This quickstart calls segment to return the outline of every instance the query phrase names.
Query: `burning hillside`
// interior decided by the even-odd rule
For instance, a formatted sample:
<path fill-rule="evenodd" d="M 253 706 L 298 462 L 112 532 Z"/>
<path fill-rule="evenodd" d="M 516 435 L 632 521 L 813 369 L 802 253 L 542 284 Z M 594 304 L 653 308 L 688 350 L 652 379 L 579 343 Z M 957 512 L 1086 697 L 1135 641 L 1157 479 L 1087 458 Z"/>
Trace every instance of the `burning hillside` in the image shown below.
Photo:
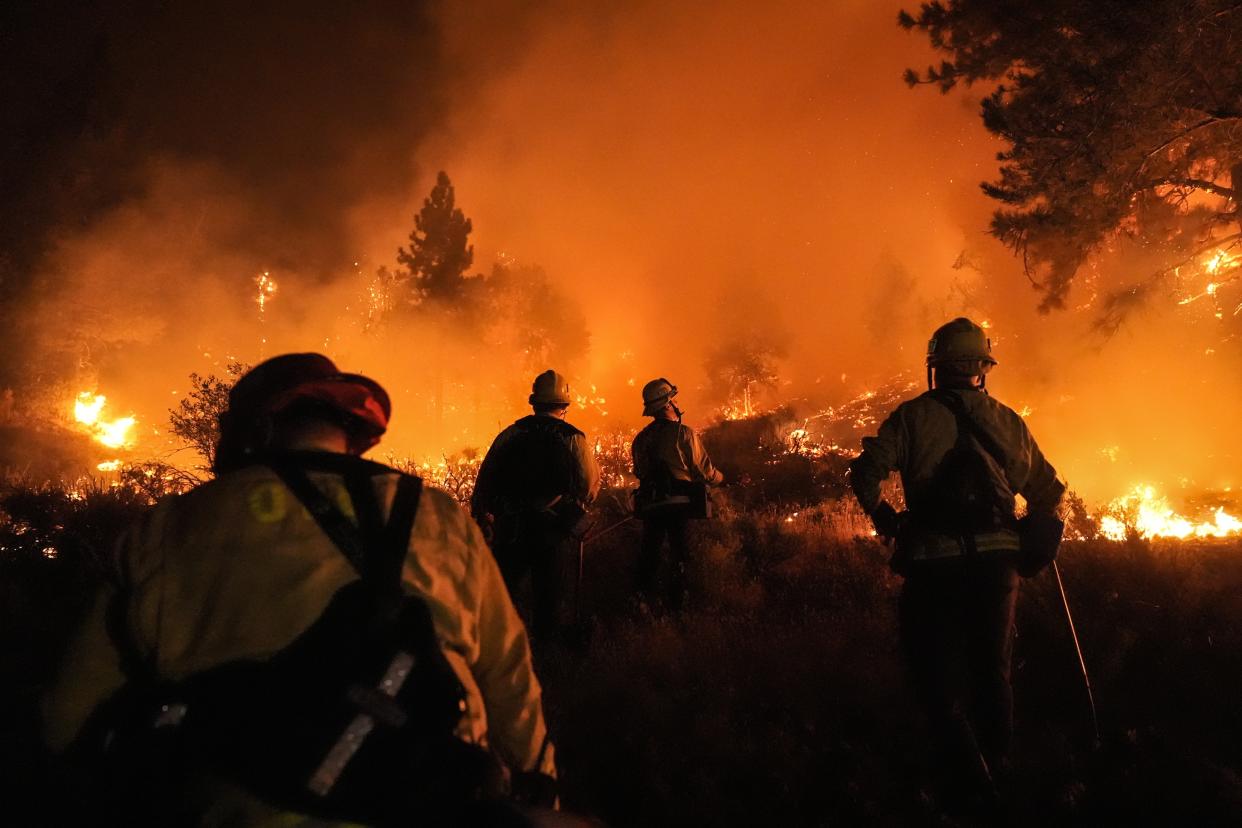
<path fill-rule="evenodd" d="M 455 490 L 496 432 L 523 413 L 531 377 L 550 366 L 570 376 L 576 397 L 571 419 L 592 435 L 616 485 L 626 483 L 627 441 L 640 425 L 638 387 L 664 375 L 681 386 L 689 423 L 711 429 L 722 462 L 767 487 L 776 462 L 819 497 L 840 490 L 843 465 L 890 408 L 922 387 L 921 359 L 930 330 L 959 313 L 988 321 L 1001 366 L 988 380 L 997 397 L 1023 413 L 1055 467 L 1104 520 L 1106 535 L 1230 532 L 1241 462 L 1232 425 L 1242 405 L 1240 266 L 1223 123 L 1171 131 L 1142 162 L 1162 168 L 1156 203 L 1140 199 L 1090 251 L 1056 315 L 1037 314 L 1021 258 L 982 236 L 992 210 L 977 188 L 1007 140 L 979 127 L 977 92 L 954 90 L 946 101 L 901 88 L 900 71 L 938 54 L 893 26 L 893 9 L 865 3 L 845 18 L 832 4 L 794 3 L 778 15 L 749 3 L 723 3 L 709 16 L 642 2 L 622 11 L 502 7 L 477 15 L 435 4 L 423 17 L 406 9 L 324 13 L 291 34 L 279 18 L 254 10 L 236 30 L 189 8 L 152 20 L 76 21 L 111 47 L 99 66 L 79 64 L 92 49 L 54 50 L 31 91 L 96 78 L 34 163 L 21 168 L 18 233 L 5 268 L 6 419 L 27 433 L 66 426 L 97 448 L 89 464 L 74 456 L 79 473 L 156 460 L 192 474 L 208 460 L 165 427 L 169 412 L 196 391 L 186 375 L 227 377 L 228 366 L 286 351 L 319 351 L 376 377 L 392 394 L 396 415 L 379 455 L 405 459 Z M 1207 217 L 1207 230 L 1165 239 L 1163 228 Z M 68 192 L 46 186 L 47 170 L 67 170 Z"/>
<path fill-rule="evenodd" d="M 901 402 L 922 392 L 919 381 L 902 375 L 832 406 L 812 410 L 805 399 L 760 412 L 751 401 L 725 403 L 703 437 L 722 471 L 737 488 L 731 489 L 738 504 L 782 505 L 802 509 L 828 499 L 849 498 L 846 476 L 849 461 L 857 456 L 861 438 L 874 432 L 883 418 Z M 1071 524 L 1071 536 L 1123 541 L 1130 537 L 1181 540 L 1242 536 L 1238 504 L 1231 488 L 1213 491 L 1181 486 L 1181 506 L 1172 505 L 1169 494 L 1153 484 L 1135 483 L 1127 493 L 1090 505 Z M 136 435 L 134 416 L 114 417 L 105 395 L 83 392 L 73 402 L 75 425 L 102 449 L 122 450 L 130 460 L 101 459 L 95 468 L 115 487 L 137 479 L 151 492 L 160 492 L 163 479 L 174 492 L 186 485 L 186 457 L 179 460 L 182 470 L 161 460 L 167 452 L 155 454 L 159 430 L 151 430 L 152 438 L 141 443 Z M 485 444 L 420 460 L 389 451 L 382 455 L 389 464 L 420 476 L 466 503 L 470 498 Z M 592 445 L 602 472 L 604 489 L 617 490 L 624 504 L 634 484 L 629 447 L 635 432 L 608 426 L 594 437 Z M 606 417 L 605 400 L 593 385 L 587 394 L 576 394 L 576 411 Z M 199 381 L 206 388 L 215 378 Z"/>

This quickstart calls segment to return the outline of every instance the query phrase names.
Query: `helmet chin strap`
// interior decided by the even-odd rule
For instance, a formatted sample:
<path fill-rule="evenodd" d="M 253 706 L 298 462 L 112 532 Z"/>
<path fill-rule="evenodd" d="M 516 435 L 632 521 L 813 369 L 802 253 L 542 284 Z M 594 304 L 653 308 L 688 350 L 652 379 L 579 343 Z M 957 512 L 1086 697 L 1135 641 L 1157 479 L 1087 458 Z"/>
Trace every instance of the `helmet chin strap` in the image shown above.
<path fill-rule="evenodd" d="M 683 412 L 674 402 L 670 401 L 669 405 L 676 414 L 676 418 L 679 424 L 682 422 Z"/>

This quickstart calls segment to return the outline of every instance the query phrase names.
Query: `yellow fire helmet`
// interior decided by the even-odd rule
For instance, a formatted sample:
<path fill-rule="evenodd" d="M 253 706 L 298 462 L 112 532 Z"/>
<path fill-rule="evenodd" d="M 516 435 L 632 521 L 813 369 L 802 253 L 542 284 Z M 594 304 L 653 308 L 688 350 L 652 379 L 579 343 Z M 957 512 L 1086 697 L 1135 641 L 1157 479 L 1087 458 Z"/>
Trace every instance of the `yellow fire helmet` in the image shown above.
<path fill-rule="evenodd" d="M 571 402 L 569 385 L 567 379 L 559 373 L 549 369 L 536 377 L 532 385 L 532 392 L 529 398 L 529 403 L 533 405 L 543 405 L 568 406 Z"/>
<path fill-rule="evenodd" d="M 659 378 L 649 382 L 643 387 L 642 394 L 644 405 L 643 416 L 652 416 L 662 410 L 678 393 L 678 388 L 665 378 Z"/>
<path fill-rule="evenodd" d="M 979 361 L 995 366 L 998 362 L 991 356 L 991 343 L 984 329 L 968 318 L 960 317 L 947 323 L 936 330 L 928 344 L 926 363 L 928 367 L 950 362 Z"/>

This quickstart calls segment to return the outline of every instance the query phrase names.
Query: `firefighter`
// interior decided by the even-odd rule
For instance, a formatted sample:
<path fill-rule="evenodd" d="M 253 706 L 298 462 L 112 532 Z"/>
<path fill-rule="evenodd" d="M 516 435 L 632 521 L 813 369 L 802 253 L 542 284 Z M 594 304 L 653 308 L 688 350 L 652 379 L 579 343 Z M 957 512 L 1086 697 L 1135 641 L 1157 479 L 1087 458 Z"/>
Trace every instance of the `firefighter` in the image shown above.
<path fill-rule="evenodd" d="M 1036 444 L 1022 417 L 987 393 L 986 376 L 996 364 L 986 332 L 967 318 L 957 318 L 936 330 L 927 350 L 928 392 L 901 404 L 881 425 L 876 436 L 863 438 L 863 451 L 850 467 L 850 481 L 860 504 L 871 517 L 878 535 L 897 542 L 891 566 L 905 578 L 899 604 L 900 639 L 909 674 L 948 770 L 948 801 L 983 797 L 994 802 L 996 782 L 1007 770 L 1012 733 L 1013 702 L 1010 671 L 1019 570 L 1031 563 L 1022 557 L 1046 555 L 1050 544 L 1027 550 L 1026 528 L 1056 525 L 1051 555 L 1060 539 L 1061 525 L 1055 515 L 1065 487 Z M 899 472 L 908 512 L 899 513 L 881 497 L 881 483 L 894 471 Z M 1028 516 L 1015 521 L 1015 494 L 1025 497 Z"/>
<path fill-rule="evenodd" d="M 289 812 L 361 822 L 441 824 L 434 818 L 465 804 L 423 799 L 431 788 L 474 796 L 499 778 L 487 750 L 499 756 L 514 775 L 533 774 L 547 783 L 556 772 L 525 632 L 479 529 L 446 493 L 421 487 L 417 479 L 360 458 L 386 431 L 392 407 L 383 388 L 365 376 L 343 373 L 322 354 L 287 354 L 259 364 L 231 388 L 214 467 L 218 477 L 183 496 L 166 499 L 133 527 L 119 547 L 116 569 L 68 650 L 59 679 L 44 701 L 48 744 L 86 754 L 107 744 L 115 755 L 100 764 L 113 773 L 128 755 L 144 791 L 124 805 L 159 802 L 176 810 L 128 820 L 132 823 L 246 825 L 293 819 Z M 154 734 L 179 730 L 184 741 L 172 756 L 187 757 L 195 780 L 165 791 L 167 765 Z M 318 698 L 332 713 L 321 720 Z M 91 741 L 99 726 L 108 738 Z"/>
<path fill-rule="evenodd" d="M 633 470 L 640 483 L 635 502 L 637 516 L 644 521 L 638 570 L 638 588 L 650 600 L 658 599 L 656 588 L 664 543 L 668 541 L 671 554 L 671 578 L 664 598 L 669 609 L 676 611 L 683 605 L 686 589 L 686 568 L 689 562 L 691 541 L 691 519 L 710 517 L 709 486 L 721 484 L 723 476 L 715 467 L 696 432 L 682 422 L 683 413 L 674 401 L 679 389 L 666 378 L 649 381 L 642 390 L 643 414 L 653 419 L 635 438 L 632 445 Z"/>
<path fill-rule="evenodd" d="M 571 400 L 569 385 L 564 376 L 550 369 L 535 377 L 528 400 L 534 413 L 514 422 L 495 438 L 480 467 L 472 500 L 472 514 L 490 537 L 491 547 L 509 589 L 530 620 L 532 635 L 536 642 L 558 640 L 573 626 L 581 539 L 588 507 L 598 494 L 601 474 L 585 434 L 565 420 Z"/>

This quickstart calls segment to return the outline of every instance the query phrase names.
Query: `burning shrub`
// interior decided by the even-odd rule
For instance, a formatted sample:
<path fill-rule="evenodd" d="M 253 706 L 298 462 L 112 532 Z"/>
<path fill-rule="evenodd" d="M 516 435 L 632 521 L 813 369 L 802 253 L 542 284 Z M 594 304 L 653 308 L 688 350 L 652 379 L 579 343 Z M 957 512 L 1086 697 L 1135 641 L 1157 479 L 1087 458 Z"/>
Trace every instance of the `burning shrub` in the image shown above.
<path fill-rule="evenodd" d="M 761 508 L 770 504 L 792 507 L 807 506 L 844 493 L 848 454 L 817 450 L 806 440 L 804 430 L 801 438 L 790 436 L 798 432 L 798 421 L 791 407 L 783 408 L 744 419 L 724 420 L 703 431 L 703 441 L 714 461 L 730 483 L 744 482 L 745 486 L 729 486 L 730 498 L 739 508 Z"/>
<path fill-rule="evenodd" d="M 465 449 L 460 453 L 444 457 L 437 463 L 427 462 L 419 463 L 409 458 L 387 457 L 387 464 L 401 472 L 420 477 L 426 483 L 448 492 L 459 503 L 467 507 L 473 495 L 479 468 L 482 461 L 476 449 Z"/>
<path fill-rule="evenodd" d="M 12 477 L 0 484 L 0 566 L 29 566 L 38 561 L 56 561 L 67 567 L 82 565 L 95 570 L 105 560 L 117 538 L 153 501 L 152 493 L 130 485 L 108 485 L 97 479 L 87 479 L 70 486 L 54 481 L 32 483 L 24 479 Z"/>

